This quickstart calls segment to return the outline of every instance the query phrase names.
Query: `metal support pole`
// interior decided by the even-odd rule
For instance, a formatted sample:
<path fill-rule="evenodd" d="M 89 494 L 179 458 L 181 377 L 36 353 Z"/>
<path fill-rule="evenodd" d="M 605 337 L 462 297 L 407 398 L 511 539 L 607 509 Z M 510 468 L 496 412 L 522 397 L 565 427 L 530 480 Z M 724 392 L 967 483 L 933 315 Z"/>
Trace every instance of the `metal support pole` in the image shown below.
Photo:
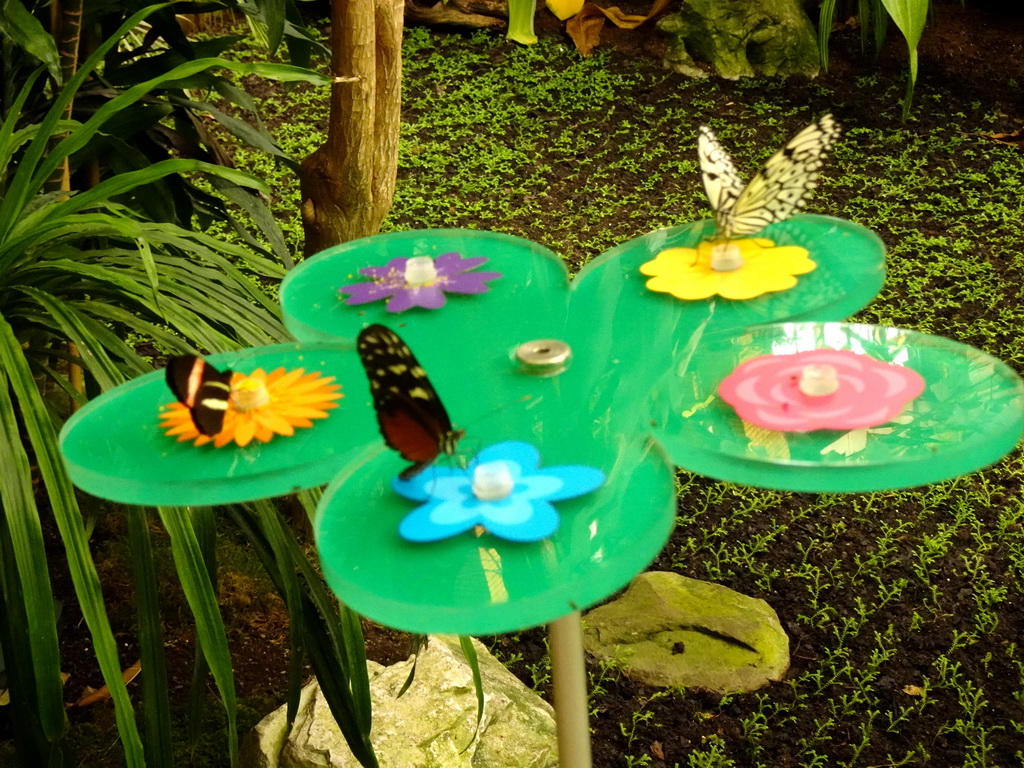
<path fill-rule="evenodd" d="M 592 768 L 587 691 L 587 680 L 584 658 L 581 619 L 577 610 L 549 624 L 549 637 L 560 768 Z"/>

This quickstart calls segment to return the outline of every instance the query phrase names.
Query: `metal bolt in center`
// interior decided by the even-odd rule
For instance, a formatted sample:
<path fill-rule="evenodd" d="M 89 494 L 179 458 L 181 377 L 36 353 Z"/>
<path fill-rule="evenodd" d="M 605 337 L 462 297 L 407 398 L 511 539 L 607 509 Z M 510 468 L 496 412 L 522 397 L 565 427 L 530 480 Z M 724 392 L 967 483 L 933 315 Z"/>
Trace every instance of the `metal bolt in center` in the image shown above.
<path fill-rule="evenodd" d="M 540 376 L 548 376 L 558 374 L 565 369 L 571 356 L 571 348 L 565 343 L 559 340 L 551 339 L 540 339 L 526 342 L 518 346 L 515 351 L 515 356 L 524 372 Z"/>

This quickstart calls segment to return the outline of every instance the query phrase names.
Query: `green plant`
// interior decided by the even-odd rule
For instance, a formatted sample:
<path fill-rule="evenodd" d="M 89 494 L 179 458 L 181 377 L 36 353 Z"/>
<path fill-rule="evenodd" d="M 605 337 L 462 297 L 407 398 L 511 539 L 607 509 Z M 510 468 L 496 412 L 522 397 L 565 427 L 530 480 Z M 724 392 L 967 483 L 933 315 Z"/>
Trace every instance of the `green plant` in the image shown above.
<path fill-rule="evenodd" d="M 534 30 L 534 17 L 536 5 L 532 0 L 508 0 L 509 12 L 509 21 L 507 37 L 513 41 L 528 45 L 535 44 L 538 40 Z"/>
<path fill-rule="evenodd" d="M 170 766 L 168 693 L 159 615 L 144 512 L 126 511 L 137 590 L 140 651 L 147 673 L 142 677 L 145 729 L 141 734 L 121 673 L 121 664 L 78 501 L 63 464 L 56 438 L 65 404 L 87 399 L 68 380 L 67 363 L 82 366 L 88 392 L 101 391 L 152 368 L 122 337 L 141 333 L 175 354 L 262 344 L 286 338 L 277 306 L 258 285 L 282 277 L 282 267 L 244 248 L 170 222 L 153 220 L 138 209 L 135 192 L 173 174 L 200 172 L 261 192 L 268 187 L 248 174 L 192 158 L 167 159 L 106 177 L 90 188 L 72 193 L 46 191 L 46 182 L 65 158 L 76 158 L 124 112 L 161 86 L 219 68 L 281 79 L 323 81 L 311 72 L 292 67 L 235 63 L 214 57 L 189 61 L 114 93 L 84 121 L 62 119 L 63 110 L 112 49 L 157 6 L 135 13 L 95 50 L 58 92 L 39 123 L 18 125 L 26 101 L 37 92 L 39 70 L 26 79 L 0 126 L 0 166 L 9 170 L 0 180 L 0 551 L 0 640 L 7 660 L 18 756 L 25 765 L 58 764 L 66 728 L 53 597 L 47 570 L 42 515 L 51 513 L 59 530 L 80 608 L 90 631 L 100 668 L 113 700 L 118 731 L 127 766 Z M 289 707 L 294 715 L 304 659 L 310 658 L 335 714 L 357 757 L 367 766 L 376 764 L 368 738 L 370 713 L 364 654 L 358 618 L 337 607 L 277 510 L 266 502 L 228 511 L 249 539 L 288 606 L 293 628 Z M 228 721 L 228 750 L 233 763 L 237 760 L 236 709 L 230 654 L 217 600 L 212 510 L 158 510 L 170 537 L 176 569 L 195 620 L 199 645 L 194 691 L 204 692 L 207 673 L 214 677 Z"/>
<path fill-rule="evenodd" d="M 876 51 L 880 50 L 885 39 L 888 19 L 892 19 L 905 38 L 909 55 L 908 78 L 906 91 L 903 103 L 903 119 L 906 120 L 909 115 L 918 69 L 917 47 L 920 41 L 930 8 L 930 0 L 857 0 L 857 14 L 860 21 L 862 37 L 862 47 L 867 47 L 869 35 Z M 818 37 L 823 70 L 828 70 L 828 43 L 836 13 L 837 0 L 822 0 L 820 8 Z"/>
<path fill-rule="evenodd" d="M 171 155 L 233 168 L 227 137 L 266 154 L 293 171 L 298 165 L 280 151 L 258 117 L 251 96 L 219 68 L 207 67 L 173 78 L 162 77 L 188 61 L 218 57 L 242 38 L 238 34 L 195 40 L 186 37 L 176 14 L 166 5 L 159 5 L 102 58 L 102 77 L 91 77 L 79 85 L 63 116 L 84 122 L 120 93 L 143 82 L 149 84 L 145 99 L 120 105 L 103 130 L 70 157 L 70 173 L 88 177 L 143 169 Z M 291 267 L 292 259 L 282 234 L 261 196 L 228 176 L 200 172 L 201 184 L 189 174 L 172 173 L 133 188 L 132 205 L 149 218 L 207 230 L 212 226 L 230 228 L 249 248 Z M 0 34 L 13 44 L 0 62 L 0 73 L 8 87 L 25 82 L 30 72 L 43 63 L 49 77 L 38 79 L 21 109 L 30 114 L 42 114 L 49 106 L 50 92 L 76 73 L 77 55 L 65 49 L 66 27 L 75 27 L 73 4 L 60 4 L 57 14 L 35 7 L 33 16 L 18 0 L 7 0 L 5 8 L 19 23 L 0 25 Z M 253 27 L 272 50 L 286 39 L 294 63 L 305 65 L 313 48 L 309 33 L 285 20 L 285 11 L 293 15 L 290 0 L 283 3 L 243 3 Z M 79 12 L 81 29 L 115 29 L 136 7 L 116 0 L 108 4 L 88 4 Z M 237 218 L 240 210 L 255 230 L 255 237 Z M 4 93 L 3 106 L 9 108 L 15 92 Z M 280 14 L 267 12 L 266 5 L 280 5 Z M 54 38 L 60 38 L 62 51 L 58 52 Z M 266 76 L 273 77 L 272 70 L 263 65 Z"/>

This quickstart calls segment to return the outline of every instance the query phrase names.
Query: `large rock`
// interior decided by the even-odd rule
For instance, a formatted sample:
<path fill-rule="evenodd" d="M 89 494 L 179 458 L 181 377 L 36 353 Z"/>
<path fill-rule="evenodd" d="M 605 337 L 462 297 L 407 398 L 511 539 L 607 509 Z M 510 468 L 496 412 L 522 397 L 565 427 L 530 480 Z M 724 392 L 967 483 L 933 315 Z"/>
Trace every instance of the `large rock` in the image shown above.
<path fill-rule="evenodd" d="M 431 638 L 418 659 L 414 682 L 401 698 L 395 698 L 410 673 L 411 659 L 386 668 L 369 661 L 373 718 L 371 737 L 381 768 L 555 768 L 558 762 L 555 726 L 551 707 L 504 668 L 481 644 L 474 640 L 483 680 L 485 707 L 479 733 L 474 740 L 477 704 L 471 672 L 455 638 Z M 287 731 L 285 706 L 265 718 L 244 741 L 241 764 L 249 768 L 359 768 L 331 714 L 315 681 L 303 689 L 298 713 L 290 735 Z"/>
<path fill-rule="evenodd" d="M 798 0 L 685 0 L 679 12 L 663 17 L 656 26 L 670 38 L 664 66 L 694 78 L 707 76 L 694 62 L 694 58 L 710 64 L 718 76 L 729 79 L 755 75 L 782 76 L 801 74 L 813 77 L 819 72 L 819 52 L 814 28 Z"/>
<path fill-rule="evenodd" d="M 587 613 L 584 618 L 584 642 L 588 653 L 603 659 L 616 659 L 627 676 L 652 685 L 694 687 L 724 693 L 756 690 L 771 681 L 781 680 L 789 666 L 789 643 L 775 612 L 765 601 L 744 596 L 723 586 L 694 580 L 670 572 L 647 572 L 637 577 L 620 597 Z"/>

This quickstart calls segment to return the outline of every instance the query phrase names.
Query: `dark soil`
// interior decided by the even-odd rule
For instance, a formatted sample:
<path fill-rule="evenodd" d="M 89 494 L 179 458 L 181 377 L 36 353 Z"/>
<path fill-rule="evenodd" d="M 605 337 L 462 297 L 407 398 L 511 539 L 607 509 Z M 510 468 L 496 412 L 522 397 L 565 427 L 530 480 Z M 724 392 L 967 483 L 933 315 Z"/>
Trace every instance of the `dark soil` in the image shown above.
<path fill-rule="evenodd" d="M 688 765 L 689 751 L 718 738 L 724 743 L 723 753 L 737 766 L 761 763 L 782 768 L 807 764 L 794 748 L 829 711 L 805 711 L 797 722 L 781 722 L 758 739 L 756 760 L 742 721 L 755 709 L 755 696 L 723 698 L 696 690 L 651 701 L 656 691 L 620 676 L 601 682 L 605 689 L 592 720 L 595 768 L 621 768 L 627 754 L 647 761 L 628 763 L 663 768 Z M 940 93 L 949 112 L 972 112 L 971 104 L 980 101 L 1004 115 L 1006 132 L 1024 126 L 1024 14 L 1015 3 L 976 3 L 938 2 L 921 44 L 918 93 Z M 992 748 L 984 762 L 967 762 L 968 747 L 956 733 L 943 732 L 940 726 L 961 716 L 963 709 L 948 697 L 937 697 L 926 716 L 895 730 L 878 729 L 856 766 L 925 765 L 940 768 L 964 765 L 1021 766 L 1024 737 L 1006 722 L 1021 719 L 1019 670 L 1001 657 L 963 659 L 965 676 L 988 678 L 986 717 L 992 721 Z M 221 586 L 240 698 L 277 706 L 285 690 L 288 646 L 286 613 L 275 598 L 250 596 L 268 588 L 228 576 Z M 861 53 L 859 31 L 846 23 L 833 34 L 831 69 L 817 81 L 845 94 L 843 86 L 859 75 L 878 77 L 882 83 L 904 82 L 907 54 L 895 29 L 879 59 Z M 125 667 L 136 659 L 130 579 L 107 546 L 119 537 L 119 525 L 108 517 L 92 541 Z M 875 687 L 889 691 L 894 701 L 906 685 L 918 685 L 938 652 L 948 649 L 952 632 L 972 629 L 952 607 L 931 639 L 907 631 L 914 640 L 884 666 Z M 64 669 L 71 674 L 67 699 L 76 700 L 83 686 L 101 684 L 87 631 L 74 604 L 68 575 L 54 572 L 54 587 L 66 603 L 61 640 Z M 771 603 L 791 637 L 791 682 L 829 647 L 831 636 L 797 619 L 807 608 L 804 590 L 787 591 L 786 577 L 775 579 Z M 173 699 L 186 699 L 196 645 L 185 610 L 172 594 L 165 629 Z M 618 57 L 647 59 L 657 68 L 663 43 L 651 30 L 622 31 L 608 26 L 601 43 Z M 887 509 L 871 525 L 838 528 L 831 551 L 821 555 L 824 565 L 842 564 L 844 554 L 870 549 L 887 514 L 895 519 L 908 510 Z M 530 667 L 541 663 L 546 651 L 542 629 L 492 641 L 498 655 L 520 652 L 524 659 L 510 666 L 527 684 L 534 684 Z M 764 567 L 785 574 L 794 564 L 801 523 L 798 512 L 805 499 L 794 494 L 780 498 L 783 516 L 791 506 L 794 521 L 789 533 L 764 555 Z M 410 644 L 406 636 L 366 624 L 369 658 L 388 664 L 406 656 Z M 1024 623 L 1024 608 L 1012 602 L 1003 603 L 989 643 L 994 646 L 1018 642 Z M 107 749 L 115 738 L 110 702 L 68 711 L 73 726 L 96 725 Z M 867 123 L 892 117 L 877 115 L 878 102 L 866 89 L 849 89 L 842 108 Z M 859 636 L 870 639 L 894 622 L 901 633 L 914 620 L 908 611 L 881 612 Z M 847 766 L 857 733 L 819 747 L 828 760 L 814 765 Z M 709 576 L 701 561 L 681 565 L 666 554 L 651 566 L 698 578 Z M 945 573 L 952 602 L 970 601 L 973 585 L 958 571 Z M 759 693 L 782 706 L 801 694 L 795 685 L 783 681 Z M 745 594 L 762 595 L 756 576 L 737 573 L 722 582 Z M 834 595 L 839 614 L 848 614 L 859 599 L 871 600 L 867 587 Z M 686 522 L 677 527 L 665 552 L 672 552 L 701 532 Z M 796 78 L 781 87 L 794 103 L 808 100 L 808 82 Z M 732 513 L 729 498 L 706 510 L 701 530 Z M 622 728 L 641 709 L 654 713 L 627 738 Z M 886 572 L 887 578 L 913 577 L 910 564 L 896 560 Z M 108 764 L 98 749 L 82 757 L 82 766 Z M 914 130 L 930 131 L 931 112 L 915 117 Z M 9 737 L 7 720 L 0 709 L 0 741 Z M 243 717 L 243 728 L 266 712 L 254 711 Z M 560 35 L 562 31 L 545 20 L 544 35 Z M 915 757 L 899 762 L 916 745 L 926 745 Z M 62 562 L 56 542 L 51 563 Z M 102 563 L 105 551 L 113 560 L 105 569 Z M 756 536 L 756 521 L 745 534 Z"/>

